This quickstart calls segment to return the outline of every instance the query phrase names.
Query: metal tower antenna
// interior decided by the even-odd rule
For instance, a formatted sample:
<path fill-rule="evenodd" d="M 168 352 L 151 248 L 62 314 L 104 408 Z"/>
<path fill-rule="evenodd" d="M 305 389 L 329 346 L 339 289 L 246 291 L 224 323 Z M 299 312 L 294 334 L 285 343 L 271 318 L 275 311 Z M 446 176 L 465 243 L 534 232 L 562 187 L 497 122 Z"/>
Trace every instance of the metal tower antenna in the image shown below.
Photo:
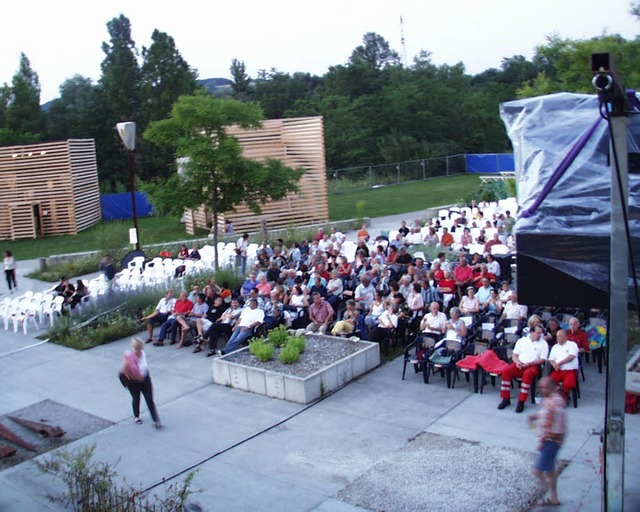
<path fill-rule="evenodd" d="M 405 41 L 404 28 L 403 18 L 404 17 L 400 16 L 400 28 L 401 36 L 402 58 L 402 62 L 405 67 L 407 66 L 407 62 L 406 45 Z"/>

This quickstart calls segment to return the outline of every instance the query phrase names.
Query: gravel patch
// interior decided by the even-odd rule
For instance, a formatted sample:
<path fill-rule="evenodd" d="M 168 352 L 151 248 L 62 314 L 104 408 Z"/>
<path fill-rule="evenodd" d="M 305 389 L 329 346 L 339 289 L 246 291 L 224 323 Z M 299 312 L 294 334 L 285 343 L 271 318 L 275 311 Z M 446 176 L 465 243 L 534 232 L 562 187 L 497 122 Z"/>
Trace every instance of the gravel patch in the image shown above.
<path fill-rule="evenodd" d="M 385 460 L 354 481 L 338 493 L 338 499 L 369 510 L 392 512 L 423 512 L 427 510 L 507 512 L 529 511 L 540 494 L 532 471 L 535 454 L 510 449 L 483 445 L 479 443 L 423 432 Z"/>
<path fill-rule="evenodd" d="M 280 362 L 279 357 L 280 349 L 276 349 L 272 360 L 263 363 L 249 352 L 248 348 L 225 355 L 223 359 L 227 361 L 279 373 L 303 378 L 344 358 L 365 348 L 366 344 L 336 337 L 310 334 L 306 336 L 306 348 L 298 362 L 291 364 L 284 364 Z"/>
<path fill-rule="evenodd" d="M 32 459 L 38 455 L 60 447 L 86 436 L 112 426 L 112 422 L 85 412 L 51 400 L 47 399 L 4 415 L 0 417 L 0 422 L 14 433 L 35 447 L 38 451 L 34 452 L 12 443 L 2 438 L 0 442 L 15 447 L 18 451 L 12 456 L 0 460 L 0 471 Z M 7 416 L 13 416 L 24 419 L 61 427 L 66 433 L 61 437 L 44 437 L 27 427 L 13 421 Z"/>

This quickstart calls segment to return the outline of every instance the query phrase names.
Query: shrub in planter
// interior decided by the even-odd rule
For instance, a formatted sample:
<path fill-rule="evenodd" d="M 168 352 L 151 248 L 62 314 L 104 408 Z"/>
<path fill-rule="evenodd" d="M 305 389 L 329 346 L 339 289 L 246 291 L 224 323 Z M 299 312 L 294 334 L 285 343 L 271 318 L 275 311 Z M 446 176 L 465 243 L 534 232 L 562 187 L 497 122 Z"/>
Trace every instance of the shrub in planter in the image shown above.
<path fill-rule="evenodd" d="M 285 326 L 281 325 L 280 326 L 268 332 L 268 340 L 274 347 L 279 348 L 285 345 L 289 337 Z"/>
<path fill-rule="evenodd" d="M 302 336 L 289 336 L 286 343 L 287 346 L 291 346 L 295 347 L 298 351 L 299 353 L 303 353 L 306 348 L 306 341 L 304 337 Z"/>
<path fill-rule="evenodd" d="M 263 337 L 252 341 L 249 346 L 249 351 L 261 361 L 264 362 L 271 360 L 273 357 L 275 350 L 274 346 L 266 341 Z"/>
<path fill-rule="evenodd" d="M 291 344 L 287 344 L 281 351 L 279 357 L 280 361 L 285 364 L 291 364 L 297 362 L 300 358 L 300 354 L 299 350 L 296 346 Z"/>

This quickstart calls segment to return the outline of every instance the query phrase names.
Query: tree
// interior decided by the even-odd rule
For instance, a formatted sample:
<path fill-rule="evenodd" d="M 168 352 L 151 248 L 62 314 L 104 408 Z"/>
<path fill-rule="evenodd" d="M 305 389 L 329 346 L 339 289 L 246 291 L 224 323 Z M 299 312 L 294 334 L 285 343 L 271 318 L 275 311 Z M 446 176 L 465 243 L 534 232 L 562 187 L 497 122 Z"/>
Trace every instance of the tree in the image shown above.
<path fill-rule="evenodd" d="M 389 43 L 381 36 L 373 32 L 368 32 L 363 37 L 363 44 L 355 48 L 350 58 L 350 63 L 353 64 L 363 63 L 375 69 L 380 70 L 389 66 L 400 65 L 400 58 L 398 53 L 390 48 Z"/>
<path fill-rule="evenodd" d="M 173 105 L 180 95 L 190 95 L 194 93 L 197 87 L 197 72 L 191 68 L 181 55 L 176 46 L 173 38 L 167 34 L 156 29 L 151 35 L 152 43 L 149 48 L 143 47 L 142 52 L 143 63 L 141 68 L 140 79 L 141 119 L 145 123 L 166 118 L 169 114 Z"/>
<path fill-rule="evenodd" d="M 19 68 L 12 80 L 6 111 L 6 128 L 13 131 L 23 142 L 31 142 L 40 137 L 43 129 L 43 116 L 40 106 L 40 87 L 38 74 L 31 67 L 30 62 L 25 54 L 21 52 Z"/>
<path fill-rule="evenodd" d="M 137 170 L 142 179 L 149 179 L 153 177 L 169 177 L 172 171 L 173 158 L 170 148 L 154 146 L 143 139 L 141 135 L 150 122 L 166 118 L 169 114 L 173 105 L 181 95 L 192 95 L 197 88 L 197 74 L 182 57 L 176 46 L 173 38 L 166 33 L 154 30 L 152 37 L 152 43 L 149 48 L 143 47 L 142 51 L 143 63 L 141 69 L 139 94 L 140 104 L 139 139 L 139 153 Z"/>
<path fill-rule="evenodd" d="M 106 56 L 101 65 L 102 75 L 100 80 L 108 107 L 116 122 L 133 120 L 136 113 L 138 90 L 140 74 L 137 61 L 137 53 L 134 42 L 131 37 L 131 24 L 129 19 L 122 14 L 118 18 L 114 18 L 107 23 L 107 29 L 110 36 L 110 43 L 103 42 L 102 49 Z"/>
<path fill-rule="evenodd" d="M 250 84 L 251 80 L 249 76 L 246 72 L 246 67 L 244 61 L 240 61 L 233 58 L 230 68 L 231 77 L 232 81 L 231 85 L 233 92 L 233 98 L 243 101 L 247 101 L 250 97 L 251 92 L 250 89 Z"/>
<path fill-rule="evenodd" d="M 124 159 L 122 145 L 115 131 L 115 124 L 122 121 L 137 121 L 138 106 L 139 71 L 135 43 L 131 38 L 131 25 L 129 19 L 122 15 L 106 23 L 111 42 L 103 42 L 102 47 L 105 57 L 101 64 L 102 75 L 99 82 L 100 115 L 104 115 L 103 127 L 100 131 L 100 142 L 96 148 L 97 157 L 100 164 L 99 170 L 102 188 L 106 186 L 110 192 L 122 190 L 128 183 L 128 175 Z"/>
<path fill-rule="evenodd" d="M 94 117 L 93 103 L 96 96 L 91 78 L 76 75 L 64 81 L 60 88 L 60 97 L 52 102 L 46 115 L 47 137 L 53 140 L 63 140 L 71 138 L 82 138 L 94 136 L 92 121 Z"/>
<path fill-rule="evenodd" d="M 156 207 L 165 212 L 183 213 L 184 209 L 204 205 L 212 209 L 216 268 L 218 264 L 217 242 L 218 238 L 218 214 L 234 210 L 236 206 L 243 202 L 257 215 L 265 202 L 282 198 L 288 193 L 296 191 L 298 182 L 304 170 L 287 168 L 279 160 L 265 159 L 262 163 L 242 157 L 242 149 L 237 139 L 227 134 L 227 127 L 235 124 L 247 129 L 260 127 L 263 115 L 259 105 L 252 103 L 244 103 L 237 100 L 214 98 L 202 92 L 193 96 L 181 96 L 175 104 L 168 119 L 152 122 L 144 134 L 145 138 L 159 144 L 168 145 L 175 149 L 175 157 L 186 157 L 184 172 L 172 175 L 165 183 L 156 182 L 153 186 L 148 188 Z"/>
<path fill-rule="evenodd" d="M 591 83 L 592 76 L 588 70 L 590 55 L 597 52 L 610 52 L 619 73 L 624 79 L 626 85 L 631 86 L 640 83 L 640 39 L 628 40 L 617 34 L 604 34 L 587 40 L 580 40 L 562 39 L 556 36 L 549 37 L 546 45 L 537 47 L 533 61 L 539 69 L 538 75 L 519 89 L 518 94 L 522 96 L 530 96 L 562 91 L 589 93 L 595 92 Z"/>

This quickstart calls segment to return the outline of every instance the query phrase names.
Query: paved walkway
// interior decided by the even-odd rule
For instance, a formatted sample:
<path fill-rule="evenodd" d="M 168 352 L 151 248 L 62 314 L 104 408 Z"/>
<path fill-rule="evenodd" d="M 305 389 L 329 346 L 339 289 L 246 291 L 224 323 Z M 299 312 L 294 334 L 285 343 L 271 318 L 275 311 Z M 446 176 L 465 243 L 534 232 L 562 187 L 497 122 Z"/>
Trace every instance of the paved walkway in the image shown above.
<path fill-rule="evenodd" d="M 450 390 L 438 376 L 427 385 L 409 369 L 406 380 L 401 380 L 402 357 L 389 362 L 309 408 L 212 384 L 211 359 L 182 349 L 147 347 L 159 411 L 166 428 L 156 432 L 147 413 L 143 412 L 143 426 L 133 424 L 129 396 L 115 379 L 128 339 L 81 352 L 38 341 L 33 335 L 0 330 L 0 414 L 3 425 L 11 426 L 5 415 L 51 400 L 70 412 L 58 424 L 78 438 L 70 446 L 96 445 L 96 460 L 118 462 L 117 472 L 129 482 L 149 486 L 180 481 L 173 476 L 193 467 L 199 468 L 191 487 L 198 492 L 192 497 L 207 510 L 316 511 L 398 510 L 432 510 L 445 495 L 448 510 L 474 510 L 458 504 L 471 495 L 480 510 L 536 510 L 510 496 L 531 496 L 535 485 L 529 471 L 535 447 L 534 434 L 526 426 L 526 414 L 497 410 L 498 390 L 490 387 L 480 396 L 463 380 Z M 595 365 L 587 365 L 578 409 L 569 408 L 570 434 L 560 456 L 569 463 L 559 479 L 560 510 L 602 510 L 598 438 L 589 432 L 603 428 L 605 381 Z M 0 472 L 0 511 L 64 510 L 46 500 L 46 494 L 61 491 L 59 484 L 40 474 L 28 460 Z M 626 510 L 640 510 L 640 468 L 633 463 L 640 442 L 640 416 L 626 416 Z M 19 286 L 37 290 L 50 286 L 28 280 L 21 275 L 38 262 L 19 262 Z M 72 419 L 74 414 L 93 419 L 93 432 L 81 437 Z M 372 223 L 373 229 L 394 229 L 407 215 Z M 539 406 L 527 404 L 527 412 Z M 464 485 L 472 483 L 471 492 Z"/>

